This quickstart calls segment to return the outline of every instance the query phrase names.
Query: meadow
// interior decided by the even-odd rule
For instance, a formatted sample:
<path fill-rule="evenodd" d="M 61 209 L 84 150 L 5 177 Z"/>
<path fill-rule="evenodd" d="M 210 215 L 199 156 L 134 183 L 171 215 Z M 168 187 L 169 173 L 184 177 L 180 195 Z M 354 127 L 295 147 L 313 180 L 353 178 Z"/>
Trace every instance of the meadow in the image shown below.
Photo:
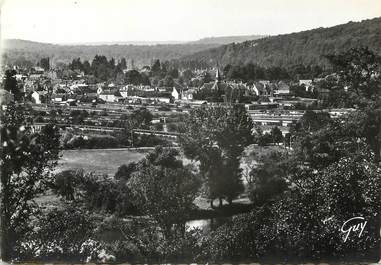
<path fill-rule="evenodd" d="M 149 150 L 123 149 L 82 149 L 77 150 L 62 150 L 62 156 L 59 161 L 56 171 L 61 171 L 69 169 L 83 169 L 87 172 L 93 172 L 101 174 L 107 174 L 111 176 L 115 174 L 119 166 L 123 164 L 127 164 L 134 161 L 138 161 L 144 157 Z"/>
<path fill-rule="evenodd" d="M 82 169 L 88 172 L 93 172 L 101 174 L 107 174 L 113 177 L 119 166 L 132 162 L 136 162 L 145 157 L 145 155 L 154 148 L 121 148 L 119 149 L 87 149 L 65 150 L 62 151 L 62 155 L 57 166 L 56 171 L 57 172 L 70 169 Z M 262 156 L 267 154 L 272 151 L 279 151 L 283 152 L 286 150 L 279 146 L 271 146 L 261 147 L 256 145 L 252 145 L 247 147 L 244 154 L 241 159 L 241 167 L 243 170 L 243 174 L 248 173 L 247 170 L 257 163 L 255 161 L 256 156 Z M 193 163 L 182 155 L 181 156 L 185 164 Z M 245 184 L 247 180 L 243 178 Z"/>

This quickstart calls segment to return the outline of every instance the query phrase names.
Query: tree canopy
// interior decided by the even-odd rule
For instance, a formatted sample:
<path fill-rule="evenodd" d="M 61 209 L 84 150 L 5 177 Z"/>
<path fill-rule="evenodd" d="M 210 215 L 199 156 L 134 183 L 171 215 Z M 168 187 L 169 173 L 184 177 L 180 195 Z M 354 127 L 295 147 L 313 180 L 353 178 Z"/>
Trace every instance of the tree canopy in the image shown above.
<path fill-rule="evenodd" d="M 243 190 L 241 175 L 241 170 L 239 166 L 239 159 L 245 147 L 252 143 L 252 122 L 243 106 L 235 105 L 231 107 L 226 106 L 208 107 L 203 107 L 192 110 L 188 119 L 185 124 L 185 134 L 181 138 L 180 142 L 185 155 L 190 158 L 200 162 L 199 168 L 207 183 L 209 197 L 213 206 L 213 199 L 219 198 L 220 200 L 224 198 L 230 202 Z"/>

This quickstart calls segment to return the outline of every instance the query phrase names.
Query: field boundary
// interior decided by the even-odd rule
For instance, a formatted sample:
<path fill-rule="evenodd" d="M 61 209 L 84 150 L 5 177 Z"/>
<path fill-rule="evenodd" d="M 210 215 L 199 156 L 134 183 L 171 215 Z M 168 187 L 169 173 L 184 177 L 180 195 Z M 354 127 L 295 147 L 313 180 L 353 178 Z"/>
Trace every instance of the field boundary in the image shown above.
<path fill-rule="evenodd" d="M 90 152 L 107 151 L 136 151 L 153 150 L 156 148 L 154 147 L 127 147 L 123 148 L 102 148 L 84 149 L 64 149 L 60 151 L 63 151 L 68 152 L 73 151 L 71 152 L 80 151 Z M 168 147 L 169 148 L 175 149 L 179 149 L 179 147 Z M 167 147 L 163 147 L 166 148 L 168 148 Z"/>

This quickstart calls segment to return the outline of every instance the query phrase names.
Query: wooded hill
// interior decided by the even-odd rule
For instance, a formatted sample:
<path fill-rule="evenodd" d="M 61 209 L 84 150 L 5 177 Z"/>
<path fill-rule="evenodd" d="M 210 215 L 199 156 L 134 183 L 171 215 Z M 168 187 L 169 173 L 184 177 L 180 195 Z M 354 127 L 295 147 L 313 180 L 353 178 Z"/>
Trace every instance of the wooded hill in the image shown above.
<path fill-rule="evenodd" d="M 260 39 L 265 37 L 267 36 L 261 35 L 243 35 L 241 36 L 229 36 L 215 37 L 211 37 L 203 38 L 199 40 L 191 42 L 188 43 L 192 44 L 214 44 L 223 45 L 227 44 L 247 41 Z"/>
<path fill-rule="evenodd" d="M 268 37 L 266 38 L 238 43 L 225 45 L 182 57 L 180 60 L 184 62 L 189 61 L 198 61 L 201 65 L 206 63 L 216 65 L 217 61 L 220 65 L 254 63 L 264 67 L 277 66 L 287 68 L 292 65 L 304 64 L 305 65 L 312 65 L 327 66 L 327 62 L 323 55 L 339 52 L 354 47 L 363 46 L 367 46 L 377 53 L 381 53 L 381 17 L 357 22 L 352 22 L 328 28 L 319 28 L 302 32 Z"/>
<path fill-rule="evenodd" d="M 241 42 L 250 39 L 252 40 L 264 37 L 259 35 L 252 35 L 248 36 L 231 36 L 206 38 L 191 42 L 177 43 L 176 44 L 170 43 L 146 44 L 112 43 L 103 44 L 71 45 L 61 45 L 37 42 L 15 39 L 11 39 L 3 41 L 2 52 L 3 60 L 5 64 L 24 64 L 28 62 L 35 63 L 42 58 L 49 57 L 51 62 L 55 63 L 59 62 L 68 63 L 79 57 L 83 60 L 92 60 L 95 55 L 103 55 L 109 58 L 113 57 L 117 60 L 124 58 L 129 62 L 133 59 L 136 66 L 151 65 L 152 59 L 159 59 L 162 61 L 181 58 L 180 57 L 232 42 Z"/>
<path fill-rule="evenodd" d="M 113 57 L 116 61 L 122 58 L 126 58 L 129 63 L 133 59 L 135 66 L 150 65 L 152 59 L 156 58 L 162 60 L 169 60 L 210 48 L 218 46 L 218 44 L 169 44 L 147 45 L 120 45 L 116 44 L 108 45 L 62 45 L 43 43 L 14 39 L 4 40 L 4 49 L 2 49 L 3 62 L 6 64 L 19 64 L 28 61 L 35 63 L 45 57 L 49 57 L 52 63 L 69 63 L 74 59 L 79 57 L 83 60 L 92 60 L 96 54 L 103 55 L 109 58 Z"/>

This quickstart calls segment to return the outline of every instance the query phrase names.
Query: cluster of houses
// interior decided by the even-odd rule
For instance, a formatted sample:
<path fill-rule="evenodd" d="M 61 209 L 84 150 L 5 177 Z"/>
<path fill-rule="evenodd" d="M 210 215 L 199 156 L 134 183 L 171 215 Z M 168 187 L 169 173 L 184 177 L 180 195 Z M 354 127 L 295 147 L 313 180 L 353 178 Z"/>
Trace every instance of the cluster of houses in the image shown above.
<path fill-rule="evenodd" d="M 28 73 L 19 73 L 15 76 L 17 80 L 22 86 L 24 94 L 34 103 L 38 104 L 47 103 L 51 103 L 73 105 L 79 102 L 92 103 L 111 103 L 118 102 L 142 104 L 143 103 L 169 103 L 178 101 L 181 102 L 192 102 L 201 101 L 195 99 L 195 95 L 205 90 L 216 91 L 231 89 L 230 90 L 243 91 L 248 95 L 267 98 L 269 102 L 273 102 L 283 100 L 292 105 L 294 103 L 290 98 L 290 84 L 284 81 L 278 81 L 274 82 L 266 80 L 256 81 L 249 84 L 241 82 L 227 81 L 223 81 L 219 69 L 215 71 L 216 75 L 214 81 L 206 83 L 199 87 L 185 87 L 177 84 L 173 87 L 159 87 L 140 85 L 105 83 L 88 84 L 82 72 L 78 72 L 76 80 L 64 80 L 58 79 L 55 71 L 46 71 L 40 67 L 35 67 Z M 313 80 L 300 80 L 298 85 L 303 85 L 307 91 L 314 90 L 314 84 Z M 202 101 L 207 101 L 207 99 L 202 99 Z"/>
<path fill-rule="evenodd" d="M 119 84 L 107 82 L 90 84 L 82 73 L 78 72 L 76 80 L 64 80 L 58 79 L 54 71 L 46 71 L 39 67 L 34 67 L 30 73 L 18 72 L 15 76 L 27 99 L 36 104 L 47 103 L 61 105 L 74 106 L 80 103 L 90 103 L 94 106 L 99 103 L 114 103 L 159 105 L 173 103 L 179 103 L 185 106 L 200 105 L 208 102 L 208 98 L 200 99 L 199 95 L 204 91 L 238 91 L 259 100 L 244 104 L 254 123 L 262 128 L 263 132 L 268 132 L 276 125 L 284 135 L 289 131 L 290 125 L 296 122 L 303 115 L 303 111 L 292 111 L 293 107 L 301 103 L 308 105 L 315 103 L 318 99 L 306 98 L 297 98 L 292 95 L 291 86 L 296 85 L 302 87 L 307 92 L 312 92 L 316 89 L 315 85 L 318 80 L 300 80 L 293 84 L 283 81 L 277 81 L 261 80 L 249 83 L 229 81 L 222 80 L 220 72 L 216 70 L 215 80 L 204 84 L 199 87 L 187 87 L 176 84 L 172 87 L 158 87 L 146 85 Z M 11 100 L 13 94 L 1 89 L 0 98 L 3 102 Z M 121 106 L 117 104 L 108 106 Z M 341 114 L 332 113 L 333 116 Z"/>

